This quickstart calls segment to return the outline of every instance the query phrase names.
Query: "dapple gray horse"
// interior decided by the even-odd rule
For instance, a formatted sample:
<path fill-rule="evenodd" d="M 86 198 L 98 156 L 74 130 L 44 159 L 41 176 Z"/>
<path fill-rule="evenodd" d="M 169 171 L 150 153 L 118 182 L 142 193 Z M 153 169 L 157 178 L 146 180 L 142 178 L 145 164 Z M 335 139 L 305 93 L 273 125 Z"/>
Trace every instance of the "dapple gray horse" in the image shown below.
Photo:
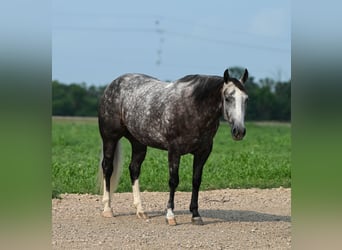
<path fill-rule="evenodd" d="M 104 210 L 102 214 L 105 217 L 113 217 L 111 206 L 111 194 L 119 181 L 121 164 L 119 163 L 120 153 L 119 139 L 125 137 L 130 141 L 132 148 L 132 155 L 129 167 L 133 193 L 134 204 L 137 210 L 137 216 L 141 218 L 149 218 L 143 209 L 140 196 L 139 179 L 141 165 L 144 160 L 148 146 L 168 151 L 169 175 L 169 185 L 170 191 L 166 217 L 168 225 L 176 225 L 174 211 L 174 195 L 179 182 L 178 170 L 181 156 L 190 153 L 194 155 L 193 168 L 193 184 L 190 208 L 193 224 L 202 225 L 203 222 L 198 211 L 198 196 L 203 167 L 212 149 L 213 139 L 218 129 L 221 115 L 229 123 L 233 140 L 242 140 L 246 133 L 244 122 L 246 103 L 248 98 L 244 84 L 249 76 L 246 68 L 240 79 L 230 77 L 227 69 L 222 76 L 192 75 L 186 76 L 174 82 L 167 83 L 143 74 L 126 74 L 117 78 L 106 88 L 100 101 L 98 114 L 99 128 L 103 144 L 102 166 L 104 191 L 103 196 Z"/>

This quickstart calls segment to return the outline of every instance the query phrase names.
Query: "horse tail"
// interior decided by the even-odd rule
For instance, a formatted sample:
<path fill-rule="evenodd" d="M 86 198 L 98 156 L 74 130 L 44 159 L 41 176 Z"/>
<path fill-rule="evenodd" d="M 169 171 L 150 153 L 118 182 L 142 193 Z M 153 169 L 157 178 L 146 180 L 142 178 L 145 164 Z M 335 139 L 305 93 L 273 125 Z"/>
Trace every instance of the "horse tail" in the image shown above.
<path fill-rule="evenodd" d="M 111 178 L 110 184 L 111 188 L 111 193 L 115 192 L 118 186 L 120 178 L 122 171 L 122 153 L 121 144 L 118 140 L 116 147 L 113 163 L 113 172 Z"/>
<path fill-rule="evenodd" d="M 118 186 L 120 178 L 122 171 L 122 150 L 120 141 L 118 141 L 116 147 L 114 155 L 113 164 L 113 172 L 110 181 L 110 193 L 114 193 L 116 190 Z M 102 167 L 103 153 L 103 149 L 102 147 L 101 154 L 101 159 L 99 164 L 98 179 L 98 189 L 102 194 L 103 192 L 103 172 Z"/>

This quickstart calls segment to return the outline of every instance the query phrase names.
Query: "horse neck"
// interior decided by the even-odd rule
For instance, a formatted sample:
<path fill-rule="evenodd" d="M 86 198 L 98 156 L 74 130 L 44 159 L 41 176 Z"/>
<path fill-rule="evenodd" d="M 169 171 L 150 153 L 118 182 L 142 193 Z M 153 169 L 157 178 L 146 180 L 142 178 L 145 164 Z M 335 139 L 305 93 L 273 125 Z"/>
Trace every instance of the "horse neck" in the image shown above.
<path fill-rule="evenodd" d="M 198 110 L 202 118 L 208 123 L 214 122 L 215 123 L 218 121 L 222 114 L 222 101 L 221 88 L 215 91 L 206 98 L 203 100 L 201 100 Z"/>

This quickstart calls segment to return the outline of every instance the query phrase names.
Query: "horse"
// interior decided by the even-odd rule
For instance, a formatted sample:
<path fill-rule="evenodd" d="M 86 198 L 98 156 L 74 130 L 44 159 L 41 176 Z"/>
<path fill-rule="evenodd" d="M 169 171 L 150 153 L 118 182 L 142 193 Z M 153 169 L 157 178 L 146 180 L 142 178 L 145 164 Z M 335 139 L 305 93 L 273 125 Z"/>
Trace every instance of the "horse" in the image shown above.
<path fill-rule="evenodd" d="M 227 68 L 222 76 L 198 75 L 188 75 L 173 82 L 164 82 L 148 75 L 130 73 L 122 75 L 111 82 L 106 88 L 99 102 L 98 115 L 99 130 L 102 140 L 102 158 L 100 166 L 100 172 L 102 165 L 103 187 L 103 197 L 102 201 L 104 205 L 102 216 L 107 217 L 114 217 L 111 205 L 111 196 L 119 181 L 122 165 L 120 161 L 121 149 L 119 140 L 123 137 L 127 138 L 131 145 L 132 153 L 129 168 L 133 194 L 133 203 L 136 208 L 136 214 L 138 218 L 149 219 L 148 215 L 144 211 L 141 200 L 139 182 L 140 169 L 146 154 L 147 146 L 168 151 L 169 179 L 169 198 L 166 209 L 166 220 L 169 225 L 177 225 L 174 213 L 174 198 L 176 189 L 179 183 L 178 170 L 181 156 L 189 153 L 193 155 L 192 193 L 190 205 L 190 211 L 192 215 L 192 224 L 203 225 L 203 221 L 198 211 L 198 196 L 201 183 L 203 167 L 212 150 L 213 140 L 219 126 L 221 115 L 227 121 L 231 129 L 231 135 L 234 140 L 242 140 L 246 133 L 244 119 L 248 96 L 244 85 L 248 77 L 247 68 L 239 80 L 230 76 Z"/>

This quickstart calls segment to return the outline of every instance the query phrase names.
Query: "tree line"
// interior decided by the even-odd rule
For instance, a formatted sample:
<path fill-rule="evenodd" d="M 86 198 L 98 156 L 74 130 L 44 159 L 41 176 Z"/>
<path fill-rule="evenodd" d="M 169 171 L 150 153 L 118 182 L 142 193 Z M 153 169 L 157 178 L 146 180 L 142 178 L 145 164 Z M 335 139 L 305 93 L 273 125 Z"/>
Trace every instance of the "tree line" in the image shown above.
<path fill-rule="evenodd" d="M 291 121 L 291 80 L 283 82 L 275 80 L 271 78 L 265 78 L 256 82 L 253 76 L 250 76 L 245 84 L 249 98 L 246 116 L 246 120 L 258 120 Z M 78 84 L 67 84 L 54 80 L 52 83 L 52 115 L 57 116 L 97 116 L 97 108 L 99 99 L 103 92 L 106 86 L 88 86 L 84 83 Z M 243 69 L 238 67 L 230 68 L 230 75 L 238 78 L 242 75 Z"/>

